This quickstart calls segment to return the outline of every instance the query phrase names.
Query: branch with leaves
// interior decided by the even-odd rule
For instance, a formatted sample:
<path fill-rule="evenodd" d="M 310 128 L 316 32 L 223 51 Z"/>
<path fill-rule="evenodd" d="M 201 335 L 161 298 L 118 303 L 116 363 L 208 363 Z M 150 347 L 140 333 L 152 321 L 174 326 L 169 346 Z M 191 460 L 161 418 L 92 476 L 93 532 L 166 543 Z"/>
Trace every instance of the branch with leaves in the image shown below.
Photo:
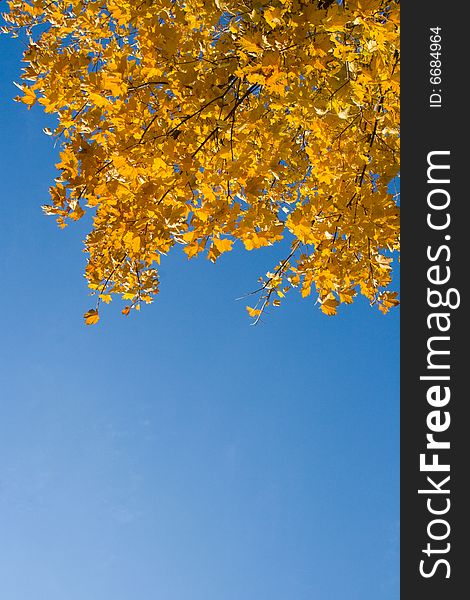
<path fill-rule="evenodd" d="M 85 243 L 88 260 L 85 275 L 98 303 L 84 316 L 87 324 L 98 322 L 101 304 L 119 296 L 125 301 L 124 315 L 153 300 L 159 289 L 158 265 L 176 244 L 182 244 L 189 259 L 204 253 L 212 262 L 238 246 L 250 251 L 289 240 L 291 250 L 263 279 L 255 293 L 259 302 L 247 310 L 257 323 L 269 307 L 281 305 L 290 290 L 297 288 L 304 298 L 312 296 L 325 315 L 335 314 L 340 304 L 350 304 L 359 292 L 385 312 L 398 303 L 396 292 L 390 291 L 393 261 L 399 249 L 399 211 L 397 194 L 390 192 L 399 172 L 399 1 L 276 0 L 255 5 L 245 0 L 146 0 L 139 2 L 108 0 L 10 0 L 3 31 L 16 37 L 24 36 L 26 47 L 19 100 L 29 108 L 37 104 L 59 119 L 55 131 L 45 130 L 60 146 L 59 174 L 50 190 L 52 202 L 43 209 L 56 217 L 61 228 L 91 212 L 94 221 Z"/>

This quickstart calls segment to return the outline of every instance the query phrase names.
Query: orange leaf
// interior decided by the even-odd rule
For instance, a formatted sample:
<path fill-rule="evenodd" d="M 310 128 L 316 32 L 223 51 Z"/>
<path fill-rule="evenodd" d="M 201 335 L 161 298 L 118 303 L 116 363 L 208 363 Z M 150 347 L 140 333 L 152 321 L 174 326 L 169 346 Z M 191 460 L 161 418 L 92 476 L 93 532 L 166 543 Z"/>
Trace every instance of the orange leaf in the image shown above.
<path fill-rule="evenodd" d="M 85 321 L 86 325 L 92 325 L 97 324 L 100 318 L 99 315 L 98 311 L 95 309 L 91 309 L 85 313 L 84 316 Z"/>

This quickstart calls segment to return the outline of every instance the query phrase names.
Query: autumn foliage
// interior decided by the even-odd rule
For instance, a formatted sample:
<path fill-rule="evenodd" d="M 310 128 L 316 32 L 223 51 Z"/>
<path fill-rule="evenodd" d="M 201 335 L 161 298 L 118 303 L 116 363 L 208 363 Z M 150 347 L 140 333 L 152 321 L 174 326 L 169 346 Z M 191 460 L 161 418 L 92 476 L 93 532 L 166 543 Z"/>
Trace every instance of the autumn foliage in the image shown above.
<path fill-rule="evenodd" d="M 37 103 L 59 118 L 55 131 L 45 130 L 60 143 L 59 175 L 51 189 L 51 202 L 43 211 L 56 217 L 61 228 L 90 211 L 94 224 L 84 243 L 88 258 L 85 276 L 97 297 L 97 306 L 85 315 L 87 324 L 99 321 L 100 301 L 109 302 L 115 293 L 128 301 L 124 314 L 153 299 L 158 290 L 158 263 L 177 244 L 182 244 L 188 259 L 203 253 L 213 262 L 239 244 L 249 251 L 287 239 L 291 246 L 261 281 L 249 312 L 256 321 L 269 305 L 277 306 L 292 288 L 298 288 L 304 298 L 312 294 L 325 314 L 335 314 L 339 303 L 351 303 L 359 291 L 384 312 L 399 302 L 390 290 L 392 254 L 399 248 L 399 211 L 392 184 L 399 171 L 399 2 L 391 0 L 274 0 L 65 0 L 11 0 L 4 30 L 27 38 L 19 100 L 30 107 Z"/>

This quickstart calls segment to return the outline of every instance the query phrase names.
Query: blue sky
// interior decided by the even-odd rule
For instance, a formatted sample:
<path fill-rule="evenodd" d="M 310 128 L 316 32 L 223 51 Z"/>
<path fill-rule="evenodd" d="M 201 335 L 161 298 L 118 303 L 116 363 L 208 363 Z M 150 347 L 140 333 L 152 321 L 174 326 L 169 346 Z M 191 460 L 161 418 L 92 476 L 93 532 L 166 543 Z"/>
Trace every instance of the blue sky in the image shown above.
<path fill-rule="evenodd" d="M 385 316 L 362 300 L 328 319 L 309 301 L 293 295 L 283 307 L 274 309 L 262 325 L 252 327 L 239 296 L 255 288 L 257 278 L 281 258 L 277 249 L 229 253 L 215 266 L 202 259 L 188 262 L 181 252 L 168 257 L 161 269 L 161 293 L 155 303 L 128 317 L 121 317 L 118 303 L 105 307 L 99 326 L 84 327 L 82 314 L 93 305 L 82 276 L 85 260 L 81 244 L 87 225 L 81 222 L 62 231 L 39 209 L 48 199 L 48 188 L 55 175 L 56 150 L 42 129 L 55 123 L 38 108 L 28 111 L 11 100 L 17 93 L 21 41 L 0 37 L 1 222 L 2 336 L 0 431 L 0 594 L 7 600 L 313 600 L 394 600 L 398 599 L 399 479 L 398 310 Z"/>

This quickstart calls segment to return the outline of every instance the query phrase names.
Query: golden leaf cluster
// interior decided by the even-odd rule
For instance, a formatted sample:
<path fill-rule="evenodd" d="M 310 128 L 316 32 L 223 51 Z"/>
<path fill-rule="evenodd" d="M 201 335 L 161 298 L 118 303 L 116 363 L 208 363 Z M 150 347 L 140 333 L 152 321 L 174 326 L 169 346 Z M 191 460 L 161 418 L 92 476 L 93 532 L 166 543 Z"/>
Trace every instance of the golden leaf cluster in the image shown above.
<path fill-rule="evenodd" d="M 85 275 L 98 300 L 96 307 L 85 315 L 86 323 L 97 323 L 100 301 L 109 302 L 116 293 L 129 302 L 123 314 L 150 302 L 158 292 L 158 263 L 178 243 L 190 259 L 203 252 L 213 262 L 239 244 L 251 251 L 289 238 L 292 248 L 261 281 L 255 306 L 247 310 L 256 321 L 268 306 L 277 306 L 293 287 L 304 297 L 314 293 L 322 312 L 335 315 L 339 303 L 351 303 L 359 291 L 384 312 L 399 302 L 390 290 L 392 254 L 399 249 L 399 208 L 390 185 L 399 174 L 399 1 L 351 0 L 340 3 L 330 0 L 144 0 L 137 2 L 126 0 L 10 0 L 4 31 L 28 37 L 19 100 L 29 108 L 37 103 L 59 118 L 55 131 L 46 130 L 61 144 L 59 171 L 45 213 L 55 215 L 61 228 L 91 212 L 94 223 L 84 242 L 88 258 Z"/>

